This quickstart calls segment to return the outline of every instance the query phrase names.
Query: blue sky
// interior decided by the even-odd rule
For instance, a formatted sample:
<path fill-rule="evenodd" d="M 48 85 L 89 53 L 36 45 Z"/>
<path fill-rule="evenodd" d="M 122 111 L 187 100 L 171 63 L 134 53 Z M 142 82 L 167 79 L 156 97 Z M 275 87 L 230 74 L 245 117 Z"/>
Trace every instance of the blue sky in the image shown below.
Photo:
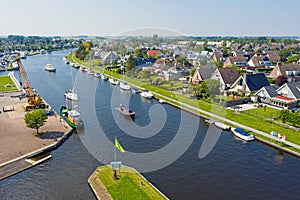
<path fill-rule="evenodd" d="M 180 34 L 189 35 L 202 35 L 206 36 L 213 35 L 247 36 L 264 35 L 287 35 L 300 36 L 300 27 L 298 21 L 300 18 L 300 1 L 296 0 L 251 0 L 247 1 L 241 0 L 216 0 L 212 1 L 206 0 L 153 0 L 149 1 L 139 0 L 129 0 L 125 1 L 119 0 L 50 0 L 46 1 L 36 0 L 5 0 L 0 3 L 1 8 L 0 17 L 1 21 L 0 28 L 0 35 L 4 36 L 9 34 L 32 35 L 44 35 L 48 36 L 59 35 L 98 35 L 103 36 L 124 34 L 122 35 L 153 35 L 156 31 L 160 35 L 176 35 Z M 159 27 L 155 29 L 144 28 L 146 27 Z"/>

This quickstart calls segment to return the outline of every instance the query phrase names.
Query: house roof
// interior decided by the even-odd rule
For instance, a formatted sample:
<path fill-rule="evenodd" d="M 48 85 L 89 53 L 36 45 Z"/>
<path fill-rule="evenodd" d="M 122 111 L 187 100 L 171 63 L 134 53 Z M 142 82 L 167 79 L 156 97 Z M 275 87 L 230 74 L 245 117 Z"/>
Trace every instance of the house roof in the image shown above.
<path fill-rule="evenodd" d="M 147 55 L 153 57 L 158 54 L 161 53 L 159 50 L 148 50 L 147 53 Z"/>
<path fill-rule="evenodd" d="M 275 86 L 267 85 L 269 86 L 264 86 L 265 91 L 269 94 L 270 97 L 274 97 L 277 96 L 276 88 L 277 89 Z"/>
<path fill-rule="evenodd" d="M 268 52 L 267 55 L 268 56 L 270 61 L 272 61 L 276 62 L 280 61 L 281 58 L 280 57 L 277 52 Z"/>
<path fill-rule="evenodd" d="M 215 52 L 214 50 L 215 59 L 218 61 L 222 61 L 223 55 L 222 51 L 216 50 Z"/>
<path fill-rule="evenodd" d="M 218 68 L 219 72 L 222 77 L 223 80 L 225 84 L 230 84 L 230 85 L 234 83 L 240 76 L 240 75 L 236 68 Z"/>
<path fill-rule="evenodd" d="M 245 63 L 246 65 L 247 61 L 247 58 L 243 55 L 239 55 L 235 57 L 231 57 L 231 55 L 229 58 L 231 63 L 233 64 L 237 62 L 241 63 Z"/>
<path fill-rule="evenodd" d="M 287 87 L 291 89 L 290 90 L 297 99 L 300 99 L 300 92 L 299 90 L 300 86 L 300 82 L 292 82 L 290 83 L 286 83 Z"/>
<path fill-rule="evenodd" d="M 114 61 L 119 59 L 119 56 L 113 52 L 111 50 L 110 52 L 106 52 L 108 53 L 104 56 L 102 60 L 107 61 Z"/>
<path fill-rule="evenodd" d="M 265 91 L 268 95 L 270 98 L 278 96 L 277 91 L 276 91 L 278 87 L 273 85 L 267 85 L 269 86 L 265 86 L 263 87 L 253 95 L 257 96 L 260 92 L 261 94 L 261 91 Z M 266 97 L 265 94 L 264 96 Z"/>
<path fill-rule="evenodd" d="M 300 71 L 300 65 L 291 63 L 287 64 L 283 64 L 278 66 L 280 71 L 283 76 L 287 76 L 286 72 L 289 71 Z"/>
<path fill-rule="evenodd" d="M 210 78 L 212 75 L 216 70 L 216 66 L 210 65 L 208 66 L 201 66 L 197 68 L 198 71 L 203 80 L 205 80 L 210 79 Z"/>
<path fill-rule="evenodd" d="M 246 83 L 248 87 L 250 90 L 251 91 L 255 91 L 260 89 L 265 86 L 269 86 L 270 85 L 267 79 L 263 73 L 259 73 L 255 74 L 247 74 L 246 77 Z"/>
<path fill-rule="evenodd" d="M 261 66 L 260 62 L 263 61 L 269 61 L 269 59 L 267 57 L 263 56 L 254 56 L 249 60 L 253 60 L 252 61 L 255 67 Z"/>
<path fill-rule="evenodd" d="M 170 68 L 171 66 L 172 68 L 172 66 L 169 61 L 170 60 L 164 59 L 157 59 L 153 64 L 152 66 L 155 68 L 160 68 L 158 69 L 166 70 Z"/>

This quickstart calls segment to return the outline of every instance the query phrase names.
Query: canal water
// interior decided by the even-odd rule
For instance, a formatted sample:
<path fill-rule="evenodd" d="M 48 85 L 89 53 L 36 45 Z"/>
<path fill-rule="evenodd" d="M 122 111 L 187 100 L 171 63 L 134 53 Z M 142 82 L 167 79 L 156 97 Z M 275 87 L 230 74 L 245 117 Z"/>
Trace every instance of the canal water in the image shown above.
<path fill-rule="evenodd" d="M 168 105 L 161 105 L 155 100 L 143 100 L 139 94 L 133 95 L 128 92 L 120 91 L 119 86 L 112 86 L 108 83 L 90 76 L 66 65 L 62 59 L 70 50 L 62 50 L 43 55 L 38 55 L 22 60 L 31 84 L 42 97 L 58 112 L 60 107 L 66 103 L 63 95 L 66 90 L 71 89 L 74 82 L 79 94 L 78 108 L 84 121 L 84 130 L 72 135 L 60 148 L 52 152 L 53 158 L 35 167 L 4 180 L 0 181 L 0 199 L 96 199 L 87 183 L 88 176 L 100 165 L 108 164 L 116 158 L 125 164 L 137 168 L 153 184 L 171 199 L 298 199 L 300 194 L 300 159 L 272 148 L 256 141 L 247 143 L 243 143 L 235 138 L 228 132 L 223 132 L 219 135 L 217 130 L 211 128 L 200 118 Z M 205 157 L 199 159 L 199 151 L 205 138 L 212 133 L 219 137 L 212 149 Z M 136 112 L 135 119 L 126 118 L 118 113 L 119 102 L 123 104 Z M 115 136 L 127 151 L 123 154 L 114 151 L 113 144 Z M 48 63 L 53 64 L 57 69 L 56 73 L 45 72 L 44 66 Z"/>

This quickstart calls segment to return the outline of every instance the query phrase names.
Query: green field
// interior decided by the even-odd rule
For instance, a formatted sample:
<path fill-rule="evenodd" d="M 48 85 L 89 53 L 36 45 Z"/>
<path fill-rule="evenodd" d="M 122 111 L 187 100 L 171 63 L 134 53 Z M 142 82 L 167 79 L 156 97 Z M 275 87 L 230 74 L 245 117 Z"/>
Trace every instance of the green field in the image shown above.
<path fill-rule="evenodd" d="M 118 180 L 114 179 L 114 174 L 112 168 L 109 166 L 104 166 L 97 169 L 97 176 L 93 179 L 99 178 L 110 194 L 114 200 L 129 199 L 135 200 L 144 199 L 142 200 L 149 199 L 166 199 L 142 177 L 131 168 L 124 166 L 122 166 L 121 170 L 117 172 Z M 97 181 L 93 180 L 94 184 Z"/>
<path fill-rule="evenodd" d="M 0 76 L 0 92 L 3 92 L 14 91 L 18 90 L 14 83 L 9 76 Z"/>

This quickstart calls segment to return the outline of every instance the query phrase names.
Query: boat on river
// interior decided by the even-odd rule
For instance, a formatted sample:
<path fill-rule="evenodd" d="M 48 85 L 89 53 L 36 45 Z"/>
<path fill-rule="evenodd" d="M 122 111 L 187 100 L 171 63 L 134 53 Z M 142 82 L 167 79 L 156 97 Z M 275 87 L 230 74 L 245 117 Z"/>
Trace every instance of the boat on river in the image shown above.
<path fill-rule="evenodd" d="M 148 99 L 152 99 L 153 97 L 153 95 L 150 91 L 146 90 L 142 90 L 141 95 L 142 97 Z"/>
<path fill-rule="evenodd" d="M 132 86 L 131 91 L 134 95 L 135 94 L 140 92 L 137 88 L 133 87 Z"/>
<path fill-rule="evenodd" d="M 118 85 L 119 83 L 119 81 L 118 80 L 113 78 L 109 78 L 109 80 L 110 84 L 114 85 Z"/>
<path fill-rule="evenodd" d="M 55 72 L 56 71 L 56 67 L 55 69 L 52 64 L 46 64 L 45 69 L 47 71 L 51 72 Z"/>
<path fill-rule="evenodd" d="M 225 131 L 229 131 L 231 128 L 231 127 L 223 123 L 217 121 L 211 120 L 213 119 L 209 119 L 204 121 L 207 122 L 207 123 L 212 125 L 216 127 Z"/>
<path fill-rule="evenodd" d="M 123 108 L 125 107 L 121 104 L 119 108 L 120 113 L 126 116 L 133 117 L 135 116 L 135 112 L 127 109 L 125 108 Z"/>
<path fill-rule="evenodd" d="M 72 89 L 73 90 L 66 91 L 64 95 L 68 100 L 78 101 L 78 96 L 76 92 Z"/>
<path fill-rule="evenodd" d="M 93 77 L 100 78 L 101 74 L 99 72 L 95 72 L 93 75 L 95 76 Z"/>
<path fill-rule="evenodd" d="M 130 86 L 126 81 L 121 81 L 120 84 L 120 88 L 123 90 L 130 90 L 131 87 Z"/>
<path fill-rule="evenodd" d="M 250 141 L 255 139 L 255 137 L 254 136 L 243 129 L 241 128 L 236 128 L 232 130 L 232 133 L 239 138 L 245 141 Z"/>
<path fill-rule="evenodd" d="M 82 124 L 81 118 L 80 117 L 80 113 L 76 110 L 71 110 L 67 109 L 67 107 L 66 106 L 62 106 L 60 109 L 60 114 L 61 118 L 65 120 L 72 128 L 76 128 Z"/>
<path fill-rule="evenodd" d="M 104 81 L 107 81 L 108 79 L 106 75 L 102 73 L 101 75 L 101 79 Z"/>

